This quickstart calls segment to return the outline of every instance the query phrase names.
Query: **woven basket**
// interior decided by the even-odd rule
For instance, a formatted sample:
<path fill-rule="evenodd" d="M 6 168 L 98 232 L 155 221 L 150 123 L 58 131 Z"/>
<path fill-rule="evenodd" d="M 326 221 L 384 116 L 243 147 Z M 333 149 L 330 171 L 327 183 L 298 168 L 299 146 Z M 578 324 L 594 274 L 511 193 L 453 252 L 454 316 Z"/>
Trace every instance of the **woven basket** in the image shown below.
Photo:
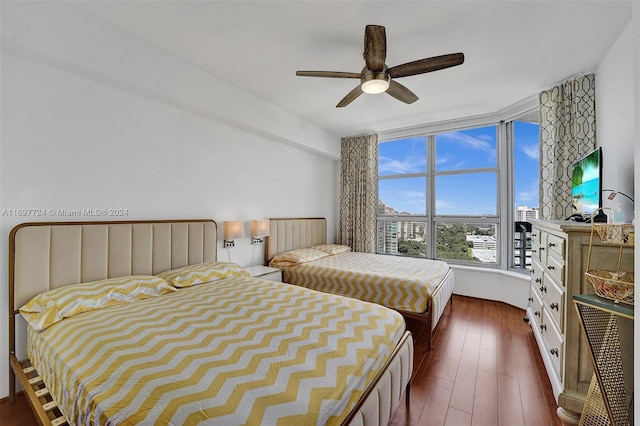
<path fill-rule="evenodd" d="M 634 245 L 635 241 L 634 234 L 634 224 L 595 224 L 594 222 L 593 226 L 601 240 L 605 243 L 611 244 Z"/>
<path fill-rule="evenodd" d="M 634 304 L 634 273 L 625 271 L 589 270 L 585 272 L 586 279 L 590 282 L 594 289 L 596 294 L 604 298 L 612 300 L 617 303 L 621 302 L 632 305 Z"/>

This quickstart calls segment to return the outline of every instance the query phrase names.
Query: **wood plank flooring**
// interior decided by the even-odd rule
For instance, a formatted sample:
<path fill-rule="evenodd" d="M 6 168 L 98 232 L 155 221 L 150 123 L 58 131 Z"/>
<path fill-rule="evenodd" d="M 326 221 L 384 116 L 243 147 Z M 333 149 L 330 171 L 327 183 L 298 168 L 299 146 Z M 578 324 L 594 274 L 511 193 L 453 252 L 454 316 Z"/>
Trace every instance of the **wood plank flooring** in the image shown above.
<path fill-rule="evenodd" d="M 561 425 L 556 413 L 557 408 L 549 381 L 530 326 L 523 321 L 524 311 L 503 303 L 459 296 L 454 296 L 453 303 L 448 306 L 438 325 L 430 352 L 424 351 L 426 334 L 422 324 L 410 320 L 406 323 L 414 335 L 415 353 L 410 406 L 400 405 L 390 424 L 399 425 L 506 426 L 530 425 L 534 426 Z"/>
<path fill-rule="evenodd" d="M 437 328 L 431 352 L 426 351 L 424 327 L 419 322 L 410 320 L 406 323 L 413 334 L 415 346 L 414 371 L 411 389 L 411 404 L 407 407 L 402 403 L 392 419 L 391 425 L 512 426 L 522 425 L 543 426 L 561 426 L 560 422 L 555 413 L 556 407 L 550 384 L 529 325 L 522 320 L 524 311 L 502 303 L 454 295 L 453 303 L 448 306 Z M 15 404 L 9 404 L 7 399 L 0 401 L 0 424 L 10 426 L 29 426 L 37 424 L 24 397 L 20 394 Z"/>

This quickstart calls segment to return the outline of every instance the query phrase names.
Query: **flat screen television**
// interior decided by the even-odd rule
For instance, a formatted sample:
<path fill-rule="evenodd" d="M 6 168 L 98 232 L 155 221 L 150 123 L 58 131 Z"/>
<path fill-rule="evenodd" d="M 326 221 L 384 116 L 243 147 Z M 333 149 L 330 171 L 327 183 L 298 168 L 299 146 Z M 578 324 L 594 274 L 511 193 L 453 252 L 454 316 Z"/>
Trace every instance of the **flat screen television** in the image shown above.
<path fill-rule="evenodd" d="M 599 147 L 574 163 L 572 174 L 572 209 L 574 215 L 590 216 L 598 209 L 602 207 L 602 149 Z"/>

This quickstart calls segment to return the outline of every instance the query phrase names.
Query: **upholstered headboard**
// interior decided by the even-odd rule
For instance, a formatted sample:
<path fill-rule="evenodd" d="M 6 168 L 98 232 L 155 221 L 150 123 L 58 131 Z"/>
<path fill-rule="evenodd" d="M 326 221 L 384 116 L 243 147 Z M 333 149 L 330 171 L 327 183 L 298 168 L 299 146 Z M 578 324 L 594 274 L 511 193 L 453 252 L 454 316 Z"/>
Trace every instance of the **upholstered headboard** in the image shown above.
<path fill-rule="evenodd" d="M 27 223 L 16 226 L 10 233 L 9 262 L 10 300 L 13 304 L 14 311 L 39 293 L 65 285 L 115 277 L 140 274 L 151 275 L 173 268 L 216 260 L 217 241 L 216 226 L 214 220 L 173 220 L 169 221 L 93 222 L 59 223 Z"/>
<path fill-rule="evenodd" d="M 268 220 L 270 221 L 270 233 L 266 241 L 265 259 L 267 263 L 278 253 L 303 248 L 309 247 L 320 244 L 325 244 L 327 240 L 327 223 L 325 218 L 273 218 Z"/>
<path fill-rule="evenodd" d="M 21 224 L 13 228 L 9 237 L 9 345 L 10 361 L 14 368 L 20 367 L 16 355 L 16 320 L 17 310 L 37 294 L 66 285 L 129 275 L 154 275 L 165 270 L 217 260 L 217 231 L 215 221 L 208 219 L 192 220 L 123 221 L 113 222 L 45 222 Z M 14 401 L 16 389 L 14 369 L 10 369 L 9 379 L 10 399 Z"/>

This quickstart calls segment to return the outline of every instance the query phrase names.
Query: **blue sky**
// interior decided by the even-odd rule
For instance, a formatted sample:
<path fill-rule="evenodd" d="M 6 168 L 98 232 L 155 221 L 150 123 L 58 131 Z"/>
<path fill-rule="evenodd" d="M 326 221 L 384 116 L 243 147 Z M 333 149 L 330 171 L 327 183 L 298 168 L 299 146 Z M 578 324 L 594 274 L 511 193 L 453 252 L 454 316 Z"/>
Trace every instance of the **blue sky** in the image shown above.
<path fill-rule="evenodd" d="M 477 169 L 496 168 L 496 126 L 491 126 L 439 134 L 436 138 L 436 172 L 444 172 L 454 170 L 477 170 L 468 174 L 442 175 L 436 177 L 436 214 L 449 215 L 471 215 L 496 214 L 497 192 L 496 172 L 485 172 Z M 516 206 L 525 205 L 535 208 L 538 204 L 538 125 L 518 122 L 515 127 L 516 143 L 514 153 Z M 410 173 L 425 174 L 427 159 L 426 137 L 420 136 L 380 144 L 379 174 L 383 176 Z M 427 191 L 427 185 L 425 176 L 384 180 L 380 181 L 379 196 L 384 202 L 398 210 L 420 215 L 425 214 Z"/>

